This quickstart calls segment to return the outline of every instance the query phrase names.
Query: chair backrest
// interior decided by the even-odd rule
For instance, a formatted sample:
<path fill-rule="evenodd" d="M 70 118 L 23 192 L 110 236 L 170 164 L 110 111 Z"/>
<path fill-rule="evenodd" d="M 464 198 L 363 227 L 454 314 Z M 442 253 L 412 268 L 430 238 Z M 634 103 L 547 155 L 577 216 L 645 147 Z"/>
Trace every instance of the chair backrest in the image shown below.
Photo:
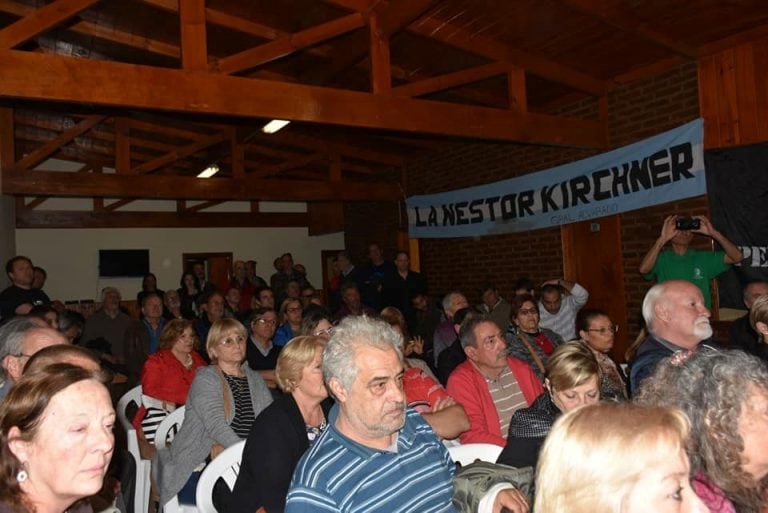
<path fill-rule="evenodd" d="M 241 459 L 245 441 L 243 440 L 225 450 L 214 459 L 206 466 L 201 475 L 196 490 L 196 505 L 198 510 L 202 513 L 218 513 L 213 504 L 212 499 L 213 488 L 217 480 L 221 478 L 225 481 L 230 490 L 233 490 L 240 468 Z"/>
<path fill-rule="evenodd" d="M 181 406 L 167 415 L 158 426 L 155 435 L 155 446 L 158 448 L 163 448 L 167 447 L 183 422 L 185 413 L 185 406 Z"/>
<path fill-rule="evenodd" d="M 452 459 L 463 466 L 468 465 L 478 460 L 495 463 L 503 448 L 495 444 L 481 443 L 472 443 L 447 448 Z"/>
<path fill-rule="evenodd" d="M 131 421 L 128 417 L 126 411 L 131 402 L 135 403 L 137 407 L 141 405 L 141 400 L 142 390 L 140 385 L 131 389 L 122 396 L 118 401 L 116 408 L 116 413 L 121 426 L 126 433 L 127 439 L 127 449 L 135 461 L 136 471 L 136 476 L 134 490 L 133 503 L 134 509 L 133 513 L 148 513 L 150 491 L 150 462 L 141 458 L 138 441 L 138 435 Z"/>

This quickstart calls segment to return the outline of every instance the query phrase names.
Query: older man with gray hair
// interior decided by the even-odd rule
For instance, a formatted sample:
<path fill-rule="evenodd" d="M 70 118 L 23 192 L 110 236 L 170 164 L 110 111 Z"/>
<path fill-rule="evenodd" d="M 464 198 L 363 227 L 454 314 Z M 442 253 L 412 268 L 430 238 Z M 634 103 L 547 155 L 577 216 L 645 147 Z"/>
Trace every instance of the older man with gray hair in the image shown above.
<path fill-rule="evenodd" d="M 641 381 L 651 375 L 660 360 L 678 353 L 689 353 L 696 350 L 701 342 L 712 337 L 713 332 L 709 322 L 710 312 L 706 306 L 703 295 L 698 287 L 688 281 L 680 280 L 672 280 L 652 286 L 645 296 L 642 306 L 642 311 L 649 335 L 638 348 L 630 365 L 630 383 L 632 392 L 637 390 Z"/>
<path fill-rule="evenodd" d="M 455 468 L 445 447 L 418 412 L 406 408 L 402 382 L 404 370 L 399 336 L 387 323 L 364 316 L 345 318 L 336 329 L 323 354 L 323 372 L 326 384 L 338 403 L 330 412 L 327 429 L 303 457 L 297 466 L 287 498 L 285 513 L 312 512 L 341 512 L 345 513 L 388 512 L 457 511 L 453 505 Z M 501 491 L 492 488 L 481 507 L 481 511 L 500 511 L 503 506 L 515 513 L 522 513 L 528 510 L 526 498 L 510 485 L 500 485 Z"/>
<path fill-rule="evenodd" d="M 59 344 L 69 344 L 68 340 L 56 330 L 42 326 L 33 319 L 26 317 L 14 317 L 0 327 L 0 370 L 2 374 L 2 383 L 0 383 L 0 401 L 4 398 L 10 388 L 21 376 L 27 360 L 43 348 Z"/>

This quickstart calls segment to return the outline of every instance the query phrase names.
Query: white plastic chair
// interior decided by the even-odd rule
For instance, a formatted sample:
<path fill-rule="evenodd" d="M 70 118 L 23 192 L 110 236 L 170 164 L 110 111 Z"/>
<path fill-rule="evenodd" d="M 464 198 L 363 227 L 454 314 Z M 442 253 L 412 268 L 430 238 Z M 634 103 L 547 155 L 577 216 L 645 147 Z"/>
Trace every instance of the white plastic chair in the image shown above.
<path fill-rule="evenodd" d="M 469 465 L 477 460 L 488 462 L 495 463 L 503 448 L 495 444 L 481 443 L 472 443 L 468 444 L 464 444 L 448 448 L 452 460 L 463 466 Z"/>
<path fill-rule="evenodd" d="M 140 384 L 127 392 L 119 399 L 117 406 L 117 417 L 127 436 L 127 448 L 129 452 L 133 457 L 136 465 L 136 472 L 134 496 L 133 500 L 134 506 L 134 513 L 148 513 L 150 493 L 150 485 L 151 461 L 141 458 L 138 441 L 138 435 L 136 430 L 127 416 L 126 410 L 130 403 L 134 401 L 138 408 L 141 405 L 142 390 Z"/>
<path fill-rule="evenodd" d="M 158 426 L 155 435 L 155 444 L 156 448 L 164 448 L 168 446 L 173 437 L 169 435 L 174 428 L 180 427 L 183 422 L 185 413 L 185 406 L 181 406 L 167 415 Z"/>
<path fill-rule="evenodd" d="M 214 485 L 220 477 L 224 480 L 231 491 L 234 487 L 240 468 L 245 441 L 244 440 L 226 449 L 208 464 L 202 473 L 196 489 L 196 506 L 201 513 L 218 513 L 212 502 L 212 494 Z"/>

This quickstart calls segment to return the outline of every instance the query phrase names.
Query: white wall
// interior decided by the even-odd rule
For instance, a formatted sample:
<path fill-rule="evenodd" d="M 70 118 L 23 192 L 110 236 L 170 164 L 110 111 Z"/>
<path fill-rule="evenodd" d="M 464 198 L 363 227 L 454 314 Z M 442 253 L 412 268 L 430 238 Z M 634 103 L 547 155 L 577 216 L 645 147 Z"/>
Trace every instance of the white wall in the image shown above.
<path fill-rule="evenodd" d="M 133 299 L 141 287 L 141 278 L 98 278 L 98 249 L 148 249 L 150 253 L 150 269 L 157 276 L 159 289 L 177 288 L 182 269 L 182 253 L 205 252 L 232 252 L 234 259 L 258 260 L 257 273 L 268 281 L 274 270 L 271 262 L 283 252 L 292 252 L 295 262 L 306 266 L 309 280 L 318 288 L 322 286 L 321 250 L 336 250 L 344 248 L 344 232 L 326 235 L 310 237 L 306 228 L 183 228 L 162 229 L 148 228 L 144 229 L 17 229 L 15 234 L 16 252 L 30 257 L 34 263 L 46 269 L 49 275 L 45 290 L 51 298 L 63 300 L 97 299 L 100 289 L 107 285 L 118 286 L 125 299 Z"/>

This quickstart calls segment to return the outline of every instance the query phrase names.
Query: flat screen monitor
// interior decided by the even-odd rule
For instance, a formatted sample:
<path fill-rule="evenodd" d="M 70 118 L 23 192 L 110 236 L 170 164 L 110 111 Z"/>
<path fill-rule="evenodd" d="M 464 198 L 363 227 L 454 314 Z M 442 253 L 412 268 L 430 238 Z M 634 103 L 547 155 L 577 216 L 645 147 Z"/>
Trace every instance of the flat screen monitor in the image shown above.
<path fill-rule="evenodd" d="M 99 277 L 142 277 L 149 273 L 149 250 L 99 250 Z"/>

